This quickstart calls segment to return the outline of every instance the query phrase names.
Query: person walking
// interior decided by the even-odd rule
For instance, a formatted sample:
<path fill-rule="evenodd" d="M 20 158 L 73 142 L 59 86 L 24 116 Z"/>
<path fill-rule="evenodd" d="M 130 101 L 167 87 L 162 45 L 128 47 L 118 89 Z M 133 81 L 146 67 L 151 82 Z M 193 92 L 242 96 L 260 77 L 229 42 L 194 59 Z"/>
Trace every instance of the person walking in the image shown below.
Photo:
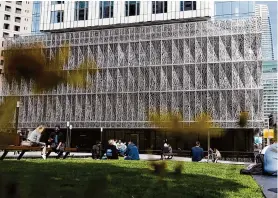
<path fill-rule="evenodd" d="M 42 132 L 44 132 L 45 128 L 45 127 L 41 125 L 38 127 L 30 133 L 28 134 L 27 141 L 29 144 L 29 145 L 34 147 L 36 146 L 40 146 L 42 147 L 42 151 L 41 155 L 44 160 L 46 159 L 46 143 L 40 141 Z"/>

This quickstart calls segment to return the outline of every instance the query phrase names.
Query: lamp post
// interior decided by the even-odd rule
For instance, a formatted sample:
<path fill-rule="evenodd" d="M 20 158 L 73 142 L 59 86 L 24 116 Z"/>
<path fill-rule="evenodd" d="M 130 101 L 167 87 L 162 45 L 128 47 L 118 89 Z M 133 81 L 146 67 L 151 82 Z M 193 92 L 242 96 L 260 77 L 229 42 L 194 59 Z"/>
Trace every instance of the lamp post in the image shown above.
<path fill-rule="evenodd" d="M 71 140 L 72 128 L 73 128 L 71 124 L 69 127 L 70 131 L 69 142 L 69 147 L 71 147 Z"/>
<path fill-rule="evenodd" d="M 103 139 L 103 128 L 101 126 L 101 138 L 100 136 L 101 140 L 100 139 L 101 143 L 101 147 L 100 152 L 100 156 L 102 156 L 102 149 L 103 141 L 102 143 Z"/>
<path fill-rule="evenodd" d="M 100 140 L 102 144 L 103 134 L 103 128 L 101 126 L 101 140 Z"/>
<path fill-rule="evenodd" d="M 15 124 L 16 134 L 18 130 L 18 125 L 19 113 L 20 101 L 17 101 L 16 108 L 16 117 Z"/>
<path fill-rule="evenodd" d="M 67 122 L 67 132 L 66 143 L 66 147 L 69 147 L 69 132 L 70 122 Z"/>

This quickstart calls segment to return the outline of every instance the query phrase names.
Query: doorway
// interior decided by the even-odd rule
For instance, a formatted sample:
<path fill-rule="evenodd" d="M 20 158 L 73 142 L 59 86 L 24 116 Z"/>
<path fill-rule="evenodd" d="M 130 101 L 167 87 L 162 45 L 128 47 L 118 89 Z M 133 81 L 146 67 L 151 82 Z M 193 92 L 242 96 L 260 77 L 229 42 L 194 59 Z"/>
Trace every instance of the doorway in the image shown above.
<path fill-rule="evenodd" d="M 139 134 L 130 134 L 130 138 L 129 138 L 137 147 L 139 150 Z"/>

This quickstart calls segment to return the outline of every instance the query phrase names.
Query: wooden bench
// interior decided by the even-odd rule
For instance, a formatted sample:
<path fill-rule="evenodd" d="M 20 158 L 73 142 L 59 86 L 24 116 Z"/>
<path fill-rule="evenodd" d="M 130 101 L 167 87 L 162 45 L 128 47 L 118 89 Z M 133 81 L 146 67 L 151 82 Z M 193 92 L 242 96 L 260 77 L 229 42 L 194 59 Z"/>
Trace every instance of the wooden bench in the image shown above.
<path fill-rule="evenodd" d="M 18 157 L 17 156 L 17 160 L 20 160 L 26 152 L 31 151 L 41 151 L 41 147 L 22 146 L 13 146 L 9 145 L 11 146 L 0 146 L 0 150 L 4 150 L 4 151 L 1 157 L 0 156 L 0 160 L 4 160 L 9 151 L 10 152 L 20 151 L 20 153 Z M 64 149 L 65 155 L 64 154 L 63 159 L 66 159 L 70 152 L 76 152 L 77 150 L 77 148 L 66 148 Z M 54 151 L 50 148 L 47 148 L 47 152 L 46 157 L 50 157 L 48 156 Z"/>

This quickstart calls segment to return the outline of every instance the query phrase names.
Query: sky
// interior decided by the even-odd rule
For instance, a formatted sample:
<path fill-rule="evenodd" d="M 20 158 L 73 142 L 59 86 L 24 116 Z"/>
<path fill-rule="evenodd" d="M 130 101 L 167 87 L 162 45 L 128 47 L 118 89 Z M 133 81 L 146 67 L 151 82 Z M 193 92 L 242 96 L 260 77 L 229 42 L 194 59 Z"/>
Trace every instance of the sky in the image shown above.
<path fill-rule="evenodd" d="M 274 57 L 276 61 L 277 59 L 277 13 L 277 8 L 278 4 L 277 1 L 256 1 L 256 4 L 264 4 L 268 5 L 269 13 L 270 13 L 270 17 L 272 32 L 273 43 L 274 53 Z"/>

